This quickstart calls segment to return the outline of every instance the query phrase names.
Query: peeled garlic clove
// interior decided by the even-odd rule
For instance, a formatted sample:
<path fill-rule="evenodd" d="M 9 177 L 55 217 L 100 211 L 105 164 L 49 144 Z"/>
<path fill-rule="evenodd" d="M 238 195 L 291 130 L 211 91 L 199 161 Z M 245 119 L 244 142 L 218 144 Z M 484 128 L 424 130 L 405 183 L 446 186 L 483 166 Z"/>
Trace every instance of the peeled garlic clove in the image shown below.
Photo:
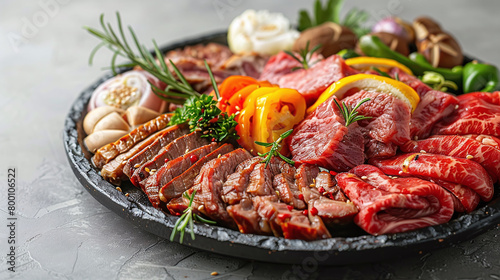
<path fill-rule="evenodd" d="M 94 130 L 95 125 L 104 117 L 109 114 L 113 112 L 118 112 L 120 115 L 124 113 L 124 110 L 120 109 L 110 106 L 102 106 L 104 107 L 100 107 L 96 108 L 88 113 L 85 117 L 83 123 L 83 128 L 87 135 L 92 133 Z"/>
<path fill-rule="evenodd" d="M 131 106 L 133 107 L 129 107 L 126 111 L 126 116 L 129 123 L 132 127 L 134 127 L 138 125 L 140 125 L 157 117 L 160 115 L 158 112 L 152 110 L 145 107 L 137 106 Z"/>
<path fill-rule="evenodd" d="M 94 153 L 100 148 L 108 144 L 116 141 L 120 138 L 128 133 L 128 131 L 122 130 L 102 130 L 93 133 L 89 135 L 84 139 L 84 143 L 87 148 L 90 152 Z"/>
<path fill-rule="evenodd" d="M 113 112 L 103 117 L 95 126 L 93 130 L 93 132 L 95 132 L 103 130 L 122 130 L 129 131 L 130 127 L 127 123 L 121 116 L 121 115 L 116 112 Z"/>

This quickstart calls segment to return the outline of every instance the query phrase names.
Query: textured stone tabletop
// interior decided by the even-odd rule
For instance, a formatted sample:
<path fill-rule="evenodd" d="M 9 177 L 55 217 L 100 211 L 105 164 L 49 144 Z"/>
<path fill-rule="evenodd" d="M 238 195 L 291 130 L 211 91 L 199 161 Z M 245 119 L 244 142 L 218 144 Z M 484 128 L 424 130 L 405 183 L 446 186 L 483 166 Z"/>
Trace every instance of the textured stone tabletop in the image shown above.
<path fill-rule="evenodd" d="M 143 42 L 149 42 L 153 38 L 164 44 L 210 32 L 224 30 L 235 16 L 250 8 L 281 11 L 295 23 L 299 8 L 311 9 L 313 1 L 293 0 L 281 1 L 203 0 L 176 1 L 170 0 L 140 1 L 92 1 L 48 0 L 26 1 L 0 0 L 0 254 L 0 279 L 300 279 L 311 278 L 334 279 L 500 279 L 500 247 L 498 226 L 474 239 L 443 249 L 408 258 L 396 258 L 385 262 L 348 266 L 280 265 L 227 257 L 193 249 L 165 240 L 136 227 L 97 202 L 80 184 L 70 169 L 62 143 L 62 131 L 65 117 L 71 105 L 83 89 L 103 75 L 101 68 L 109 65 L 111 55 L 103 51 L 96 56 L 96 64 L 91 67 L 87 64 L 90 51 L 99 42 L 81 28 L 86 25 L 97 27 L 100 13 L 104 13 L 110 20 L 119 10 L 125 23 L 133 26 Z M 432 1 L 400 0 L 378 1 L 346 1 L 344 12 L 354 6 L 370 11 L 374 20 L 392 14 L 409 20 L 426 13 L 437 19 L 445 29 L 455 35 L 466 53 L 500 66 L 500 1 Z M 16 272 L 8 271 L 10 233 L 8 215 L 7 175 L 9 168 L 15 168 L 16 176 L 15 220 Z M 217 276 L 210 276 L 213 271 L 219 272 Z"/>

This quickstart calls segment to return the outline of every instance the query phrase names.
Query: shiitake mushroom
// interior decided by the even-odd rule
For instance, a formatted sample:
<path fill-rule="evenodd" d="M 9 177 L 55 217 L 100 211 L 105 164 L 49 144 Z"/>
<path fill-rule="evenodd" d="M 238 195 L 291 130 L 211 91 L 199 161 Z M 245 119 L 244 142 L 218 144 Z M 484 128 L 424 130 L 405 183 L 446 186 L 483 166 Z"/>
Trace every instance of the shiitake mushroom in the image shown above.
<path fill-rule="evenodd" d="M 351 49 L 355 47 L 357 42 L 357 36 L 348 28 L 332 22 L 327 22 L 318 26 L 306 29 L 300 35 L 293 45 L 292 50 L 296 52 L 305 49 L 308 42 L 311 49 L 320 44 L 322 45 L 317 52 L 326 57 L 333 55 L 343 49 Z"/>
<path fill-rule="evenodd" d="M 423 54 L 428 61 L 435 67 L 452 68 L 463 63 L 463 54 L 460 46 L 456 40 L 449 34 L 444 32 L 439 32 L 441 33 L 431 34 L 426 38 L 422 40 L 417 43 L 417 48 L 419 53 Z"/>
<path fill-rule="evenodd" d="M 417 17 L 413 22 L 413 27 L 415 34 L 415 38 L 417 43 L 422 40 L 426 39 L 430 34 L 434 34 L 442 32 L 441 26 L 437 22 L 432 19 L 428 17 Z"/>

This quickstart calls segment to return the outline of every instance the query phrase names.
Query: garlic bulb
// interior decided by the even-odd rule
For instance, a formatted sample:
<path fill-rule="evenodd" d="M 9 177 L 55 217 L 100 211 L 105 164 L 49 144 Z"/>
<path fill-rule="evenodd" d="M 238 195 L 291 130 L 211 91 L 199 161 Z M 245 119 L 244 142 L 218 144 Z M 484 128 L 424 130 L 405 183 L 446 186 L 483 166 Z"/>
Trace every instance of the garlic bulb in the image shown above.
<path fill-rule="evenodd" d="M 252 10 L 248 10 L 234 19 L 230 25 L 228 31 L 228 43 L 231 50 L 236 54 L 249 53 L 255 53 L 269 55 L 275 54 L 283 50 L 290 50 L 295 41 L 299 36 L 299 32 L 290 28 L 290 21 L 280 13 L 271 13 L 265 10 L 258 11 Z"/>
<path fill-rule="evenodd" d="M 90 111 L 103 106 L 111 106 L 125 110 L 130 107 L 135 105 L 147 107 L 152 110 L 163 113 L 167 106 L 167 102 L 161 99 L 153 93 L 152 88 L 149 82 L 162 89 L 165 87 L 157 78 L 144 71 L 132 70 L 116 76 L 109 79 L 96 88 L 94 91 L 88 106 L 88 110 Z"/>

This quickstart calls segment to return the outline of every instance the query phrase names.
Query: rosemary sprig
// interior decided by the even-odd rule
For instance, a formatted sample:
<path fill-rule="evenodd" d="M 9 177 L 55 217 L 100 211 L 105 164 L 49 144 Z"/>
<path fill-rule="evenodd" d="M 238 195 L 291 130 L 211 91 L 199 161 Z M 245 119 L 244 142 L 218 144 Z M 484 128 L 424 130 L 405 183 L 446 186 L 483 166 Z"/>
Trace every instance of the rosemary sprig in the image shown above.
<path fill-rule="evenodd" d="M 282 134 L 280 136 L 277 140 L 272 143 L 267 143 L 263 142 L 255 141 L 256 144 L 265 147 L 271 147 L 270 151 L 266 153 L 262 154 L 263 153 L 258 153 L 259 156 L 264 157 L 264 159 L 261 163 L 266 163 L 265 165 L 266 169 L 273 156 L 277 156 L 279 157 L 286 162 L 294 166 L 295 162 L 284 156 L 279 152 L 281 148 L 281 143 L 286 137 L 290 136 L 294 129 L 290 129 Z"/>
<path fill-rule="evenodd" d="M 200 216 L 193 212 L 192 204 L 197 190 L 193 190 L 191 195 L 187 194 L 187 191 L 183 193 L 183 196 L 189 200 L 188 208 L 184 210 L 183 213 L 176 222 L 170 237 L 170 241 L 174 240 L 177 233 L 180 233 L 179 241 L 182 245 L 186 229 L 189 225 L 190 236 L 193 241 L 195 239 L 194 230 L 193 231 L 194 225 L 194 220 L 205 223 L 212 224 L 216 224 L 216 222 L 211 220 L 206 219 Z"/>
<path fill-rule="evenodd" d="M 312 50 L 309 50 L 309 45 L 310 41 L 307 41 L 305 49 L 300 50 L 299 53 L 300 57 L 298 57 L 293 53 L 289 51 L 284 51 L 302 65 L 301 67 L 296 67 L 292 68 L 292 72 L 293 71 L 300 69 L 308 69 L 318 61 L 311 62 L 312 55 L 321 47 L 321 44 L 316 45 Z"/>
<path fill-rule="evenodd" d="M 195 96 L 200 96 L 201 94 L 194 90 L 181 73 L 172 61 L 168 61 L 179 80 L 176 79 L 168 67 L 164 57 L 154 40 L 153 41 L 155 55 L 158 60 L 158 63 L 153 56 L 144 45 L 140 44 L 135 33 L 131 27 L 128 27 L 130 35 L 136 49 L 135 51 L 129 44 L 126 37 L 119 13 L 116 12 L 118 32 L 115 31 L 110 23 L 104 23 L 104 14 L 101 14 L 100 19 L 102 30 L 89 27 L 84 27 L 88 32 L 101 40 L 101 41 L 91 52 L 88 64 L 92 64 L 94 56 L 100 48 L 106 47 L 112 51 L 111 68 L 116 76 L 118 67 L 131 67 L 138 66 L 151 74 L 167 85 L 166 89 L 162 90 L 153 85 L 153 92 L 161 98 L 173 103 L 181 104 L 190 97 Z M 116 60 L 118 56 L 128 59 L 131 62 L 117 65 Z"/>
<path fill-rule="evenodd" d="M 369 119 L 372 117 L 366 116 L 358 115 L 357 109 L 364 103 L 369 101 L 371 100 L 370 98 L 366 98 L 357 103 L 355 107 L 350 110 L 347 105 L 343 101 L 341 106 L 336 99 L 334 97 L 334 101 L 336 105 L 339 109 L 345 121 L 345 125 L 346 127 L 355 122 L 361 120 L 365 119 Z"/>

